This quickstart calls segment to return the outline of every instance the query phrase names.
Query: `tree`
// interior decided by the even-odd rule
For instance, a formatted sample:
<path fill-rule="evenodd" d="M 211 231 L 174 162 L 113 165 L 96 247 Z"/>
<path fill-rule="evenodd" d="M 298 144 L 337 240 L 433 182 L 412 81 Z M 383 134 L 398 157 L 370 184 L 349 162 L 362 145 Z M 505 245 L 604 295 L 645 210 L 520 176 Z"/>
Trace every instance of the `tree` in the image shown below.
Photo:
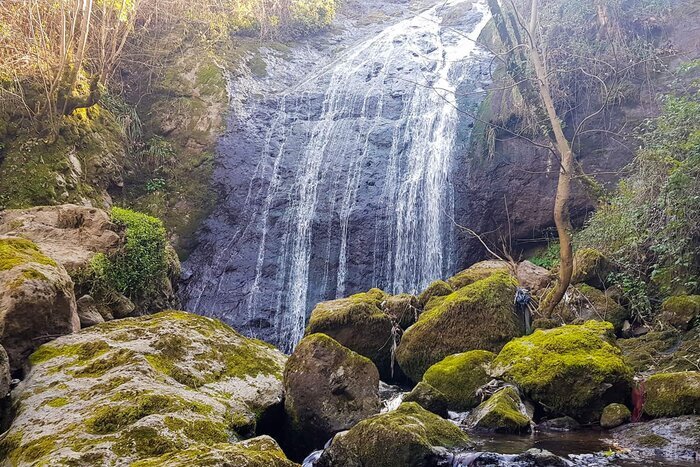
<path fill-rule="evenodd" d="M 546 141 L 559 166 L 553 216 L 560 244 L 559 280 L 554 291 L 542 305 L 546 314 L 552 311 L 564 296 L 570 284 L 573 271 L 572 225 L 569 206 L 572 184 L 575 179 L 590 180 L 577 163 L 574 150 L 577 140 L 583 133 L 593 131 L 586 128 L 594 118 L 601 115 L 615 102 L 623 98 L 622 93 L 632 70 L 639 65 L 658 58 L 658 49 L 647 47 L 652 53 L 640 54 L 634 44 L 649 41 L 632 25 L 627 32 L 619 20 L 624 12 L 624 6 L 618 0 L 586 2 L 573 0 L 565 4 L 547 0 L 509 0 L 503 5 L 497 0 L 488 0 L 498 36 L 505 50 L 501 55 L 507 75 L 535 123 L 536 138 Z M 583 93 L 596 96 L 600 104 L 584 116 L 577 115 L 576 98 Z M 545 25 L 539 19 L 545 10 L 549 16 Z M 585 21 L 586 15 L 595 21 Z"/>

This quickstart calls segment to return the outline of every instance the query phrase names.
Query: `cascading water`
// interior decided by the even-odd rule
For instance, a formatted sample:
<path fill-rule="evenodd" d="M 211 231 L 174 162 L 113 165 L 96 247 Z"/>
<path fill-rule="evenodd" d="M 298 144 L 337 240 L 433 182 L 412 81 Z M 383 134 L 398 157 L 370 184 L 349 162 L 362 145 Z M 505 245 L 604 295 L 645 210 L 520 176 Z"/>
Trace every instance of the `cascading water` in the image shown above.
<path fill-rule="evenodd" d="M 309 308 L 317 301 L 347 295 L 375 285 L 393 293 L 419 291 L 432 281 L 452 272 L 454 190 L 452 177 L 463 130 L 472 122 L 459 110 L 472 103 L 458 97 L 466 81 L 473 84 L 468 91 L 478 98 L 481 92 L 477 82 L 486 55 L 475 42 L 489 19 L 484 3 L 464 0 L 450 0 L 392 26 L 352 48 L 330 64 L 280 94 L 274 101 L 260 100 L 254 113 L 238 120 L 222 146 L 217 181 L 230 190 L 203 231 L 202 245 L 186 265 L 191 274 L 184 294 L 188 310 L 225 319 L 244 332 L 269 340 L 289 352 L 302 337 Z M 445 10 L 463 8 L 459 27 L 443 24 Z M 251 160 L 258 162 L 247 178 L 242 173 Z"/>

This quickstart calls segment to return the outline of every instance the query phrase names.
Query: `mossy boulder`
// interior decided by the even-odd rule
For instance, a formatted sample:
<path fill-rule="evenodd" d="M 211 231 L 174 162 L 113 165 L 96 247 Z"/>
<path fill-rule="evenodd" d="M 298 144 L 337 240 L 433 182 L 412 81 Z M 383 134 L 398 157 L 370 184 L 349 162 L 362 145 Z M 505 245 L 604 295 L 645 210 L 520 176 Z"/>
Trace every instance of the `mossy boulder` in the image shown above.
<path fill-rule="evenodd" d="M 417 297 L 419 305 L 422 309 L 433 297 L 441 297 L 446 296 L 454 292 L 454 290 L 446 281 L 438 280 L 433 282 Z"/>
<path fill-rule="evenodd" d="M 628 453 L 633 458 L 650 460 L 646 465 L 668 465 L 662 462 L 667 459 L 669 465 L 694 465 L 697 461 L 697 450 L 700 443 L 700 437 L 698 428 L 700 424 L 700 416 L 694 415 L 689 415 L 671 418 L 661 418 L 639 423 L 631 423 L 613 430 L 610 434 L 616 446 Z"/>
<path fill-rule="evenodd" d="M 46 255 L 31 241 L 23 238 L 0 236 L 0 343 L 8 354 L 11 371 L 20 375 L 24 372 L 27 358 L 37 347 L 53 338 L 78 331 L 80 327 L 72 281 L 66 270 L 54 260 Z"/>
<path fill-rule="evenodd" d="M 627 406 L 619 403 L 613 403 L 605 407 L 600 418 L 600 425 L 602 428 L 609 429 L 615 428 L 629 422 L 631 418 L 631 413 Z"/>
<path fill-rule="evenodd" d="M 28 376 L 12 394 L 12 403 L 16 414 L 2 448 L 13 464 L 78 465 L 96 465 L 127 464 L 185 450 L 232 442 L 255 433 L 257 424 L 271 412 L 280 408 L 283 394 L 282 373 L 286 357 L 265 343 L 244 337 L 219 321 L 183 312 L 169 311 L 139 318 L 132 318 L 100 324 L 41 346 L 30 358 L 32 367 Z"/>
<path fill-rule="evenodd" d="M 416 382 L 420 381 L 428 368 L 442 360 L 447 356 L 472 350 L 485 350 L 497 352 L 507 341 L 524 334 L 524 324 L 515 311 L 513 300 L 517 284 L 514 278 L 504 272 L 500 272 L 463 288 L 447 296 L 442 303 L 429 311 L 422 314 L 417 322 L 406 331 L 402 338 L 396 354 L 397 360 L 405 373 Z"/>
<path fill-rule="evenodd" d="M 700 414 L 700 372 L 694 371 L 687 372 L 665 373 L 654 374 L 644 382 L 645 394 L 644 412 L 651 417 L 678 416 L 683 415 Z"/>
<path fill-rule="evenodd" d="M 396 323 L 404 330 L 416 322 L 421 311 L 419 302 L 417 297 L 409 294 L 399 294 L 401 295 L 391 296 L 382 301 L 381 306 L 384 312 Z"/>
<path fill-rule="evenodd" d="M 593 287 L 604 289 L 608 283 L 607 279 L 610 273 L 614 271 L 614 266 L 600 251 L 590 248 L 575 251 L 573 262 L 573 272 L 571 282 L 573 284 L 585 283 Z"/>
<path fill-rule="evenodd" d="M 290 429 L 288 444 L 292 452 L 301 457 L 314 449 L 321 448 L 336 433 L 350 428 L 362 420 L 380 412 L 379 385 L 379 374 L 373 363 L 367 358 L 345 347 L 326 335 L 317 333 L 304 337 L 287 362 L 284 373 L 285 397 L 284 405 Z"/>
<path fill-rule="evenodd" d="M 492 351 L 475 350 L 464 353 L 449 356 L 429 368 L 423 376 L 423 381 L 431 386 L 445 396 L 450 411 L 465 411 L 477 406 L 481 401 L 475 392 L 491 380 L 488 370 L 489 366 L 496 356 Z"/>
<path fill-rule="evenodd" d="M 262 436 L 233 444 L 223 443 L 195 447 L 184 450 L 166 454 L 162 456 L 132 463 L 132 467 L 159 467 L 163 466 L 176 467 L 215 466 L 258 467 L 293 467 L 299 465 L 287 459 L 284 453 L 275 440 L 268 436 Z"/>
<path fill-rule="evenodd" d="M 447 397 L 434 387 L 424 381 L 421 381 L 407 394 L 403 397 L 403 402 L 415 402 L 425 409 L 444 418 L 446 418 L 448 414 L 448 408 Z"/>
<path fill-rule="evenodd" d="M 623 339 L 618 339 L 617 344 L 621 349 L 626 362 L 631 366 L 636 373 L 647 373 L 659 368 L 665 368 L 670 363 L 669 359 L 674 353 L 674 349 L 678 348 L 682 336 L 674 329 L 661 331 L 653 331 L 639 337 Z"/>
<path fill-rule="evenodd" d="M 530 431 L 532 422 L 521 399 L 517 389 L 511 386 L 507 386 L 497 392 L 471 412 L 466 423 L 474 429 L 502 433 L 524 433 Z"/>
<path fill-rule="evenodd" d="M 496 273 L 509 273 L 508 262 L 493 260 L 478 262 L 448 279 L 447 278 L 447 283 L 455 290 L 465 287 L 481 280 L 487 278 Z"/>
<path fill-rule="evenodd" d="M 513 340 L 504 347 L 492 364 L 492 373 L 518 386 L 525 395 L 552 413 L 566 415 L 585 421 L 598 420 L 604 406 L 610 403 L 625 401 L 631 390 L 632 369 L 624 362 L 620 349 L 614 344 L 613 325 L 605 322 L 589 321 L 582 325 L 568 325 L 549 330 L 537 330 L 531 335 Z"/>
<path fill-rule="evenodd" d="M 323 453 L 317 463 L 316 467 L 332 467 L 337 466 L 356 467 L 372 465 L 378 467 L 423 467 L 434 466 L 442 458 L 446 450 L 469 447 L 469 439 L 457 426 L 422 408 L 416 403 L 408 402 L 402 404 L 397 410 L 364 420 L 348 431 L 335 436 L 331 444 Z"/>
<path fill-rule="evenodd" d="M 662 312 L 659 319 L 664 323 L 676 328 L 681 331 L 686 331 L 692 328 L 695 324 L 696 320 L 700 314 L 700 295 L 682 295 L 669 298 L 662 303 Z"/>
<path fill-rule="evenodd" d="M 10 374 L 10 370 L 9 359 L 6 352 L 0 344 L 0 399 L 2 399 L 9 393 L 11 379 Z"/>
<path fill-rule="evenodd" d="M 319 303 L 312 312 L 305 335 L 320 333 L 328 335 L 344 346 L 370 359 L 376 366 L 383 380 L 391 380 L 393 377 L 391 352 L 393 335 L 393 327 L 392 320 L 381 308 L 382 303 L 388 296 L 378 289 L 373 289 L 368 292 L 357 294 L 347 298 Z"/>

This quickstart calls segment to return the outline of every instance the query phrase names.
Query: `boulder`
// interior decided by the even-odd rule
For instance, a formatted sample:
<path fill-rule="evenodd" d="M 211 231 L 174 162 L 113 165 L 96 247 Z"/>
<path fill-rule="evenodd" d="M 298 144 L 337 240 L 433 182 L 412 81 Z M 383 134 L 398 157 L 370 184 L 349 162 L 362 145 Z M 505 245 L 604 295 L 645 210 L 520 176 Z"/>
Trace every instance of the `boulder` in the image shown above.
<path fill-rule="evenodd" d="M 401 295 L 392 296 L 387 298 L 382 302 L 381 306 L 384 312 L 391 318 L 393 322 L 397 323 L 402 329 L 406 329 L 415 323 L 420 313 L 420 305 L 417 297 L 409 294 L 399 294 Z"/>
<path fill-rule="evenodd" d="M 624 404 L 614 403 L 605 407 L 600 419 L 600 427 L 608 429 L 615 428 L 629 422 L 631 418 L 631 412 Z"/>
<path fill-rule="evenodd" d="M 200 452 L 220 443 L 229 443 L 254 434 L 257 423 L 274 410 L 280 409 L 283 393 L 282 373 L 286 357 L 266 343 L 244 337 L 219 321 L 182 312 L 170 311 L 144 317 L 107 322 L 43 345 L 30 358 L 32 367 L 28 377 L 11 393 L 17 414 L 0 448 L 17 465 L 39 464 L 44 465 L 131 465 L 138 461 L 189 450 Z"/>
<path fill-rule="evenodd" d="M 460 272 L 447 280 L 447 283 L 455 290 L 465 287 L 483 279 L 487 278 L 496 273 L 503 272 L 510 273 L 508 262 L 496 260 L 488 260 L 486 261 L 479 262 Z"/>
<path fill-rule="evenodd" d="M 9 357 L 11 372 L 21 372 L 29 355 L 41 344 L 57 337 L 74 332 L 80 329 L 72 280 L 64 268 L 51 258 L 42 253 L 34 243 L 28 240 L 15 237 L 0 237 L 0 343 L 5 349 Z"/>
<path fill-rule="evenodd" d="M 544 421 L 540 423 L 536 426 L 536 431 L 555 432 L 563 432 L 576 431 L 582 428 L 581 424 L 574 419 L 565 415 L 564 417 L 559 417 Z"/>
<path fill-rule="evenodd" d="M 0 346 L 0 399 L 2 399 L 9 393 L 10 387 L 11 378 L 10 373 L 10 366 L 8 357 L 6 352 L 2 346 Z"/>
<path fill-rule="evenodd" d="M 611 433 L 615 446 L 625 451 L 634 459 L 649 459 L 648 465 L 667 465 L 662 461 L 667 459 L 669 465 L 694 465 L 697 461 L 697 451 L 700 440 L 698 433 L 698 426 L 700 426 L 700 415 L 688 415 L 674 418 L 661 418 L 644 422 L 627 424 L 612 431 Z M 639 465 L 647 465 L 640 462 Z"/>
<path fill-rule="evenodd" d="M 175 467 L 212 466 L 261 467 L 294 467 L 299 465 L 287 459 L 284 453 L 275 440 L 268 436 L 262 436 L 232 444 L 224 443 L 215 444 L 210 446 L 204 445 L 170 453 L 159 457 L 135 462 L 131 467 L 159 467 L 164 466 Z"/>
<path fill-rule="evenodd" d="M 700 372 L 694 371 L 666 373 L 659 373 L 651 376 L 644 382 L 645 393 L 644 412 L 651 417 L 678 416 L 683 415 L 700 414 Z"/>
<path fill-rule="evenodd" d="M 467 425 L 472 428 L 491 432 L 506 433 L 522 433 L 529 432 L 532 422 L 522 401 L 516 388 L 509 386 L 501 389 L 480 405 L 470 413 L 466 421 Z"/>
<path fill-rule="evenodd" d="M 475 350 L 464 353 L 449 356 L 429 368 L 423 376 L 423 381 L 431 386 L 444 395 L 449 410 L 459 412 L 468 410 L 477 406 L 481 402 L 481 398 L 477 395 L 477 390 L 492 380 L 487 369 L 496 356 L 491 352 L 480 350 Z"/>
<path fill-rule="evenodd" d="M 664 301 L 662 305 L 662 312 L 659 319 L 664 323 L 681 331 L 688 331 L 693 327 L 697 318 L 700 314 L 700 295 L 683 295 L 671 297 Z"/>
<path fill-rule="evenodd" d="M 578 284 L 569 288 L 563 299 L 552 312 L 551 318 L 556 317 L 567 324 L 580 324 L 588 320 L 606 321 L 612 323 L 616 333 L 621 332 L 625 322 L 630 316 L 626 309 L 611 297 L 611 291 L 604 292 L 586 284 Z"/>
<path fill-rule="evenodd" d="M 333 339 L 323 334 L 312 334 L 301 341 L 287 362 L 284 373 L 285 397 L 285 410 L 289 422 L 290 436 L 289 444 L 292 451 L 301 456 L 324 445 L 336 433 L 348 429 L 360 421 L 380 412 L 379 385 L 379 374 L 373 363 L 367 358 L 343 346 Z"/>
<path fill-rule="evenodd" d="M 414 387 L 412 391 L 404 396 L 403 402 L 415 402 L 425 409 L 441 417 L 446 418 L 448 414 L 448 408 L 447 397 L 434 387 L 424 381 L 422 381 Z"/>
<path fill-rule="evenodd" d="M 469 439 L 457 426 L 422 408 L 416 403 L 408 402 L 402 404 L 397 410 L 364 420 L 348 431 L 335 436 L 332 442 L 319 458 L 316 467 L 333 467 L 337 466 L 354 467 L 366 466 L 385 467 L 427 467 L 436 465 L 437 461 L 443 457 L 445 450 L 466 448 L 469 444 Z"/>
<path fill-rule="evenodd" d="M 553 280 L 552 273 L 547 269 L 536 265 L 527 260 L 517 264 L 515 274 L 520 286 L 528 289 L 534 293 L 541 291 L 547 288 Z"/>
<path fill-rule="evenodd" d="M 423 309 L 431 299 L 435 297 L 443 297 L 448 295 L 454 292 L 453 288 L 446 282 L 441 280 L 438 280 L 433 282 L 417 297 L 419 305 Z"/>
<path fill-rule="evenodd" d="M 344 346 L 370 359 L 376 366 L 383 380 L 391 380 L 393 376 L 391 348 L 394 337 L 392 319 L 380 309 L 382 303 L 387 296 L 376 288 L 366 293 L 357 294 L 347 298 L 319 303 L 312 312 L 305 335 L 320 333 L 328 335 Z"/>
<path fill-rule="evenodd" d="M 105 322 L 105 319 L 100 312 L 100 308 L 93 298 L 88 295 L 86 295 L 77 300 L 77 311 L 82 328 L 86 328 L 98 324 Z"/>
<path fill-rule="evenodd" d="M 608 275 L 614 271 L 614 267 L 606 257 L 600 251 L 590 248 L 575 251 L 573 262 L 573 272 L 571 282 L 573 284 L 585 283 L 593 287 L 601 289 L 606 289 Z"/>
<path fill-rule="evenodd" d="M 597 421 L 604 406 L 610 403 L 625 401 L 631 390 L 632 369 L 624 362 L 620 349 L 614 343 L 613 326 L 606 322 L 589 321 L 582 325 L 568 325 L 549 330 L 537 330 L 531 335 L 513 340 L 504 347 L 492 364 L 492 374 L 516 385 L 530 399 L 540 404 L 551 413 L 570 416 L 582 421 Z"/>
<path fill-rule="evenodd" d="M 504 272 L 499 272 L 450 294 L 440 305 L 421 315 L 417 323 L 410 327 L 403 336 L 397 350 L 396 357 L 403 371 L 415 382 L 420 381 L 428 368 L 450 355 L 473 350 L 498 351 L 507 341 L 524 334 L 524 323 L 516 314 L 513 301 L 517 284 L 514 278 Z"/>
<path fill-rule="evenodd" d="M 91 259 L 98 253 L 108 253 L 118 250 L 122 241 L 108 213 L 100 209 L 68 204 L 57 206 L 45 206 L 22 210 L 9 210 L 0 212 L 0 234 L 23 237 L 37 243 L 43 252 L 64 266 L 71 275 L 88 265 Z"/>

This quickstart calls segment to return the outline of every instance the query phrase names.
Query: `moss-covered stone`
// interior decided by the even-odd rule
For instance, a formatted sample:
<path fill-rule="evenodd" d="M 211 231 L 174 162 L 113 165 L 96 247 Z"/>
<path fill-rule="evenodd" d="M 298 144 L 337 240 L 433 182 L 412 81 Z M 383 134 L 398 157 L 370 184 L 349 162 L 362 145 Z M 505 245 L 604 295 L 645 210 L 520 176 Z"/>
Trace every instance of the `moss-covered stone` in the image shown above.
<path fill-rule="evenodd" d="M 690 329 L 696 324 L 696 320 L 700 314 L 700 295 L 682 295 L 669 298 L 662 303 L 662 312 L 660 316 L 661 321 L 681 331 L 686 331 Z"/>
<path fill-rule="evenodd" d="M 30 358 L 33 366 L 27 378 L 13 394 L 18 412 L 9 432 L 20 441 L 8 449 L 8 456 L 25 459 L 29 447 L 46 445 L 41 438 L 47 433 L 55 434 L 55 444 L 40 452 L 34 461 L 44 465 L 62 465 L 72 459 L 79 459 L 86 465 L 109 465 L 116 462 L 128 463 L 171 455 L 190 450 L 197 452 L 217 443 L 226 443 L 254 434 L 257 422 L 280 407 L 283 392 L 282 375 L 285 357 L 266 343 L 243 337 L 221 322 L 183 312 L 171 311 L 148 316 L 113 321 L 95 326 L 44 345 Z"/>
<path fill-rule="evenodd" d="M 669 364 L 673 365 L 669 358 L 674 354 L 673 349 L 677 349 L 681 339 L 681 334 L 674 330 L 657 331 L 653 331 L 639 337 L 624 339 L 618 339 L 617 344 L 621 349 L 626 362 L 631 366 L 636 373 L 646 373 L 652 371 L 657 368 L 666 368 Z"/>
<path fill-rule="evenodd" d="M 364 420 L 347 432 L 335 437 L 329 448 L 325 450 L 317 464 L 318 467 L 328 467 L 346 465 L 377 465 L 379 461 L 383 467 L 426 467 L 434 465 L 441 453 L 439 447 L 447 450 L 469 447 L 469 438 L 453 424 L 422 408 L 417 403 L 409 402 L 403 404 L 395 411 L 380 415 Z"/>
<path fill-rule="evenodd" d="M 621 331 L 625 321 L 630 318 L 630 313 L 612 297 L 611 291 L 604 292 L 584 283 L 580 283 L 569 288 L 564 298 L 552 312 L 549 318 L 566 324 L 578 324 L 590 320 L 606 321 L 612 323 L 616 333 Z M 554 291 L 552 290 L 548 296 L 543 300 L 544 304 L 551 297 Z"/>
<path fill-rule="evenodd" d="M 477 263 L 462 271 L 447 280 L 447 283 L 451 286 L 454 291 L 464 287 L 486 278 L 496 273 L 509 273 L 508 264 L 502 261 L 497 261 L 491 260 Z"/>
<path fill-rule="evenodd" d="M 373 363 L 365 357 L 343 346 L 327 335 L 317 333 L 305 337 L 299 344 L 287 362 L 284 374 L 285 396 L 284 406 L 289 424 L 290 448 L 293 455 L 301 458 L 312 450 L 322 448 L 329 438 L 336 433 L 350 428 L 360 421 L 379 412 L 380 402 L 378 393 L 379 383 L 379 374 Z"/>
<path fill-rule="evenodd" d="M 631 418 L 631 412 L 625 405 L 618 403 L 613 403 L 605 407 L 600 419 L 600 427 L 608 429 L 615 428 L 629 422 Z"/>
<path fill-rule="evenodd" d="M 130 464 L 134 467 L 159 467 L 163 466 L 182 467 L 207 466 L 265 467 L 294 467 L 298 465 L 287 459 L 281 449 L 273 439 L 268 436 L 263 436 L 234 444 L 214 443 L 187 449 L 140 461 Z"/>
<path fill-rule="evenodd" d="M 501 272 L 463 288 L 447 296 L 440 305 L 421 315 L 417 323 L 408 329 L 402 338 L 396 354 L 398 362 L 406 374 L 416 382 L 421 380 L 426 370 L 434 364 L 453 354 L 475 350 L 498 351 L 507 341 L 524 333 L 524 324 L 514 311 L 513 300 L 517 284 L 514 278 L 507 273 Z"/>
<path fill-rule="evenodd" d="M 607 283 L 607 278 L 614 268 L 607 258 L 599 251 L 591 248 L 590 248 L 586 248 L 575 252 L 573 264 L 574 268 L 571 283 L 574 284 L 585 283 L 597 288 L 604 289 Z"/>
<path fill-rule="evenodd" d="M 644 382 L 645 392 L 644 412 L 648 415 L 654 417 L 687 415 L 700 413 L 700 372 L 695 371 L 668 373 L 661 373 L 653 375 Z"/>
<path fill-rule="evenodd" d="M 383 300 L 381 305 L 384 312 L 397 324 L 403 329 L 406 329 L 415 323 L 420 313 L 420 306 L 418 300 L 415 296 L 408 294 L 399 294 L 401 295 L 391 296 Z"/>
<path fill-rule="evenodd" d="M 604 406 L 610 403 L 625 400 L 630 390 L 632 370 L 624 361 L 620 350 L 614 343 L 613 327 L 610 323 L 590 321 L 582 325 L 568 325 L 549 330 L 537 330 L 531 335 L 513 340 L 504 347 L 492 364 L 493 373 L 515 384 L 531 399 L 539 403 L 550 412 L 567 415 L 584 420 L 598 419 Z"/>
<path fill-rule="evenodd" d="M 477 406 L 481 402 L 476 393 L 477 389 L 489 382 L 491 378 L 487 371 L 489 366 L 496 356 L 491 352 L 480 350 L 475 350 L 468 352 L 449 356 L 432 366 L 425 372 L 423 380 L 444 395 L 448 404 L 449 410 L 456 411 L 465 411 Z"/>
<path fill-rule="evenodd" d="M 434 297 L 440 297 L 449 295 L 455 291 L 446 281 L 438 280 L 431 283 L 422 293 L 418 295 L 418 302 L 420 307 L 422 308 Z"/>
<path fill-rule="evenodd" d="M 494 394 L 489 399 L 478 406 L 469 416 L 468 421 L 469 425 L 476 429 L 501 433 L 522 433 L 530 431 L 532 421 L 528 415 L 518 393 L 517 389 L 511 386 L 507 386 Z"/>
<path fill-rule="evenodd" d="M 347 298 L 319 303 L 312 312 L 306 331 L 306 335 L 318 333 L 326 334 L 344 346 L 370 359 L 376 366 L 383 380 L 391 380 L 393 376 L 392 366 L 391 343 L 394 338 L 392 320 L 380 307 L 386 295 L 378 289 L 373 289 L 368 292 L 357 294 Z"/>
<path fill-rule="evenodd" d="M 448 414 L 448 408 L 447 397 L 435 388 L 424 381 L 421 381 L 407 394 L 403 397 L 403 402 L 415 402 L 425 409 L 441 417 L 446 418 Z"/>
<path fill-rule="evenodd" d="M 52 266 L 56 267 L 56 262 L 42 253 L 39 249 L 36 244 L 27 239 L 12 237 L 0 238 L 0 271 L 4 271 L 28 263 L 34 263 Z"/>

